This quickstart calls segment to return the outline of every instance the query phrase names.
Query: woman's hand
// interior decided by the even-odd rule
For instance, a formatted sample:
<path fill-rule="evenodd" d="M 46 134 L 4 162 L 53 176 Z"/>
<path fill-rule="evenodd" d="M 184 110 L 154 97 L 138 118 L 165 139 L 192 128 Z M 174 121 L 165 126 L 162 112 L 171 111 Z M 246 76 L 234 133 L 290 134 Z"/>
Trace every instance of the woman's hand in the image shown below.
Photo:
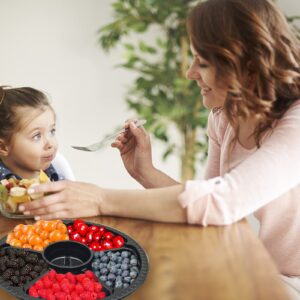
<path fill-rule="evenodd" d="M 124 133 L 120 134 L 112 144 L 112 147 L 118 148 L 120 152 L 124 165 L 129 174 L 135 179 L 141 183 L 145 178 L 149 174 L 155 169 L 152 163 L 152 159 L 150 138 L 148 134 L 143 127 L 137 127 L 133 121 L 129 121 L 125 123 L 124 129 L 125 128 L 129 129 Z"/>
<path fill-rule="evenodd" d="M 86 183 L 70 181 L 59 181 L 55 182 L 47 183 L 36 186 L 28 191 L 31 193 L 42 193 L 46 196 L 31 202 L 23 203 L 19 208 L 25 215 L 34 216 L 36 220 L 41 219 L 62 219 L 67 218 L 88 217 L 101 215 L 100 204 L 102 197 L 102 190 L 95 185 Z"/>

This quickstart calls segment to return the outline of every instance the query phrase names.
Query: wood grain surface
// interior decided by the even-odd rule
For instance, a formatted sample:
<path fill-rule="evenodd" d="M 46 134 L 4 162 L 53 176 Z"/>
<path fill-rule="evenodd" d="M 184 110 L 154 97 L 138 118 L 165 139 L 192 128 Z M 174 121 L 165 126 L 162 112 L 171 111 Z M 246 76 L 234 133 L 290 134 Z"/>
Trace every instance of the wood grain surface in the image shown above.
<path fill-rule="evenodd" d="M 269 255 L 246 221 L 241 221 L 235 224 L 223 227 L 205 227 L 187 225 L 169 224 L 111 217 L 93 217 L 84 220 L 100 223 L 117 229 L 129 235 L 143 247 L 149 257 L 150 269 L 148 276 L 144 284 L 133 294 L 128 297 L 129 300 L 213 300 L 265 300 L 288 299 L 285 289 L 278 275 L 278 271 Z M 31 223 L 32 221 L 21 222 L 0 217 L 0 232 L 1 238 L 16 225 L 20 223 Z M 0 290 L 0 300 L 16 299 Z"/>

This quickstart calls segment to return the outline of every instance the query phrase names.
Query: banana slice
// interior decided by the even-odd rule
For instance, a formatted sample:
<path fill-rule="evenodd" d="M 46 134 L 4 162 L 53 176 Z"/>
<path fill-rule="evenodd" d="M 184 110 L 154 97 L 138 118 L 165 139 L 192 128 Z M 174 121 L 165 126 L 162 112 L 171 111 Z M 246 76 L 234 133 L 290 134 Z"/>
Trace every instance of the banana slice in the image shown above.
<path fill-rule="evenodd" d="M 17 204 L 31 201 L 30 197 L 27 193 L 27 189 L 23 187 L 12 187 L 10 191 L 10 198 L 12 202 Z"/>

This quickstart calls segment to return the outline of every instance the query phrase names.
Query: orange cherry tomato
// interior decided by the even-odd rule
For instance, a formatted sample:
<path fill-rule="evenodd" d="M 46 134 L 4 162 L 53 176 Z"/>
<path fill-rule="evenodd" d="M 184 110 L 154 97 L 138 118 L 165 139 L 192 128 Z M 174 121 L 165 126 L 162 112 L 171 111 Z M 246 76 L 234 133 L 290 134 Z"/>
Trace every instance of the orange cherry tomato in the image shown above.
<path fill-rule="evenodd" d="M 27 225 L 21 224 L 17 224 L 19 225 L 15 226 L 13 231 L 15 232 L 20 231 L 24 230 L 22 229 Z"/>
<path fill-rule="evenodd" d="M 16 238 L 14 234 L 14 232 L 10 232 L 7 236 L 6 243 L 10 244 L 11 240 L 12 240 Z"/>
<path fill-rule="evenodd" d="M 40 251 L 42 251 L 44 248 L 42 244 L 38 244 L 33 246 L 33 250 Z"/>
<path fill-rule="evenodd" d="M 49 232 L 45 230 L 41 231 L 43 232 L 40 232 L 39 236 L 40 236 L 42 240 L 44 240 L 48 239 L 49 235 Z"/>
<path fill-rule="evenodd" d="M 67 226 L 65 224 L 61 223 L 59 223 L 59 225 L 58 223 L 56 227 L 57 229 L 58 230 L 62 233 L 66 233 L 67 231 Z"/>
<path fill-rule="evenodd" d="M 50 241 L 54 242 L 57 241 L 61 240 L 63 236 L 61 232 L 58 230 L 53 230 L 55 231 L 50 232 L 49 237 Z"/>
<path fill-rule="evenodd" d="M 24 235 L 22 231 L 20 230 L 16 230 L 18 231 L 14 231 L 14 235 L 17 239 L 21 239 L 19 238 Z"/>
<path fill-rule="evenodd" d="M 32 249 L 32 246 L 30 244 L 26 243 L 24 244 L 23 244 L 22 248 Z"/>
<path fill-rule="evenodd" d="M 28 239 L 27 235 L 23 234 L 19 237 L 19 241 L 20 240 L 22 244 L 27 244 L 28 240 Z"/>
<path fill-rule="evenodd" d="M 16 247 L 21 247 L 22 245 L 21 241 L 17 239 L 12 239 L 10 243 L 11 246 Z"/>
<path fill-rule="evenodd" d="M 37 221 L 34 225 L 35 227 L 39 227 L 43 228 L 46 221 L 44 220 L 41 220 Z"/>
<path fill-rule="evenodd" d="M 30 236 L 28 240 L 29 244 L 33 246 L 35 245 L 39 245 L 42 244 L 42 240 L 40 236 L 34 234 Z"/>
<path fill-rule="evenodd" d="M 48 239 L 47 239 L 43 241 L 43 247 L 46 247 L 52 242 Z"/>

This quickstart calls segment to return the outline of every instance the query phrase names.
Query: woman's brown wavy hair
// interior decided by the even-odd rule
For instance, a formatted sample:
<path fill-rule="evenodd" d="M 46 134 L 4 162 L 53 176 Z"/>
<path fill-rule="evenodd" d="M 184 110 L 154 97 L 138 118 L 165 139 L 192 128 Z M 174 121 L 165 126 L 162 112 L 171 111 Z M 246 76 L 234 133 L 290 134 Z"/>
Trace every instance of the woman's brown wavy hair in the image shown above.
<path fill-rule="evenodd" d="M 235 140 L 237 139 L 239 128 L 237 121 L 237 116 L 246 119 L 251 116 L 257 118 L 257 125 L 254 134 L 257 146 L 259 147 L 262 134 L 273 125 L 275 120 L 280 119 L 293 102 L 300 99 L 300 44 L 284 16 L 270 0 L 209 0 L 200 3 L 192 9 L 188 17 L 187 24 L 190 41 L 197 53 L 213 65 L 216 69 L 216 81 L 225 82 L 229 90 L 223 109 L 230 123 L 236 130 Z M 248 72 L 250 80 L 245 81 L 245 76 Z"/>

